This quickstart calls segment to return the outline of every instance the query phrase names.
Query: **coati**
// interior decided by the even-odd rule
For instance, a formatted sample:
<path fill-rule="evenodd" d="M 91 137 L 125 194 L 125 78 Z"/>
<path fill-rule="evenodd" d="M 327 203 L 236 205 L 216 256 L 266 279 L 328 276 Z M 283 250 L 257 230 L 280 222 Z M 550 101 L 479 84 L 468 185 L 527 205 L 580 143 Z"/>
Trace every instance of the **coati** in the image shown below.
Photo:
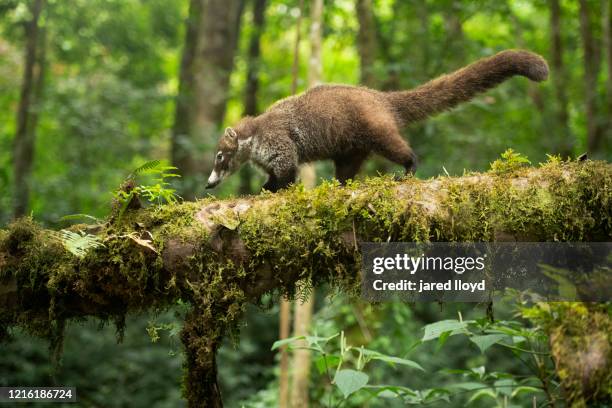
<path fill-rule="evenodd" d="M 295 182 L 299 164 L 318 160 L 331 159 L 335 165 L 335 176 L 342 183 L 354 177 L 367 156 L 373 152 L 403 166 L 407 173 L 415 170 L 416 156 L 400 133 L 400 129 L 408 124 L 444 111 L 469 100 L 479 93 L 496 86 L 514 75 L 520 75 L 537 82 L 548 78 L 547 62 L 539 55 L 524 50 L 506 50 L 490 57 L 481 59 L 448 75 L 444 75 L 412 90 L 383 92 L 363 87 L 340 85 L 324 85 L 313 87 L 304 93 L 277 101 L 262 114 L 255 117 L 244 117 L 233 127 L 228 127 L 218 143 L 214 166 L 208 181 L 207 189 L 215 186 L 249 160 L 267 172 L 270 177 L 262 188 L 274 192 Z"/>

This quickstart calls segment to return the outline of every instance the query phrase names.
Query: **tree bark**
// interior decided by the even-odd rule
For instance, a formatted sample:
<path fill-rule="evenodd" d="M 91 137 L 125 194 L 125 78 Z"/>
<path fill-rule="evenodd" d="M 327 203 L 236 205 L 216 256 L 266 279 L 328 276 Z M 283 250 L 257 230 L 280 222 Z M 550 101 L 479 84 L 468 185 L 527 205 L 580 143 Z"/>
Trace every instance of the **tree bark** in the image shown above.
<path fill-rule="evenodd" d="M 520 169 L 501 174 L 489 173 L 421 180 L 409 178 L 397 183 L 388 178 L 371 179 L 347 188 L 325 185 L 311 191 L 292 189 L 280 193 L 226 200 L 209 199 L 126 211 L 121 220 L 96 226 L 76 225 L 72 231 L 83 230 L 95 235 L 104 246 L 89 249 L 84 258 L 73 255 L 54 231 L 45 230 L 29 218 L 20 219 L 0 232 L 0 340 L 7 335 L 8 328 L 18 326 L 30 333 L 58 342 L 63 321 L 91 316 L 121 321 L 125 314 L 168 307 L 179 301 L 192 305 L 182 336 L 187 355 L 185 393 L 191 407 L 221 407 L 216 378 L 215 352 L 222 337 L 238 325 L 246 302 L 258 303 L 263 295 L 275 290 L 288 296 L 295 295 L 295 282 L 307 280 L 315 286 L 331 282 L 337 287 L 353 288 L 360 276 L 358 243 L 377 241 L 526 241 L 606 241 L 612 236 L 612 165 L 603 162 L 583 161 L 570 163 L 550 163 L 537 167 Z"/>
<path fill-rule="evenodd" d="M 36 97 L 41 95 L 43 84 L 43 64 L 40 58 L 42 55 L 40 49 L 41 42 L 39 38 L 40 27 L 39 22 L 41 14 L 45 4 L 45 0 L 33 0 L 30 9 L 31 18 L 24 25 L 25 37 L 24 68 L 19 102 L 17 110 L 16 129 L 13 147 L 13 163 L 15 194 L 14 211 L 15 218 L 23 215 L 28 211 L 30 188 L 30 181 L 35 144 L 36 111 L 39 107 L 40 102 Z"/>
<path fill-rule="evenodd" d="M 310 39 L 311 51 L 308 66 L 308 88 L 320 85 L 322 77 L 322 38 L 323 12 L 324 4 L 323 0 L 314 0 L 311 4 Z M 292 369 L 291 408 L 307 408 L 309 404 L 309 388 L 311 353 L 308 349 L 298 349 L 294 351 Z M 296 301 L 294 307 L 295 312 L 294 319 L 294 336 L 305 336 L 310 334 L 310 330 L 314 303 L 315 292 L 314 291 L 303 301 Z M 306 189 L 313 189 L 316 184 L 316 170 L 313 164 L 301 165 L 300 172 L 300 178 Z M 303 347 L 307 344 L 299 344 Z"/>
<path fill-rule="evenodd" d="M 550 14 L 551 46 L 551 51 L 552 77 L 556 102 L 556 126 L 558 127 L 561 140 L 560 146 L 558 152 L 563 157 L 570 157 L 573 155 L 574 141 L 569 128 L 568 119 L 568 101 L 566 87 L 567 79 L 565 67 L 563 60 L 564 48 L 563 44 L 561 24 L 562 12 L 559 0 L 549 0 Z"/>
<path fill-rule="evenodd" d="M 292 367 L 291 408 L 309 408 L 309 387 L 311 360 L 311 354 L 310 350 L 304 349 L 296 349 L 294 352 Z M 311 334 L 310 331 L 312 316 L 314 305 L 314 292 L 302 302 L 296 299 L 295 306 L 294 329 L 294 336 L 307 336 Z M 304 347 L 308 345 L 304 340 L 296 344 L 297 347 Z"/>
<path fill-rule="evenodd" d="M 247 61 L 247 68 L 244 105 L 244 116 L 254 116 L 260 113 L 257 103 L 257 96 L 259 88 L 260 55 L 261 53 L 261 38 L 265 25 L 265 12 L 267 0 L 253 0 L 253 26 L 248 48 Z M 251 182 L 253 175 L 253 169 L 249 166 L 243 166 L 240 170 L 240 182 L 239 193 L 243 195 L 254 193 L 251 186 Z"/>
<path fill-rule="evenodd" d="M 376 24 L 372 4 L 372 0 L 356 0 L 356 6 L 357 16 L 359 24 L 359 28 L 357 36 L 357 47 L 360 59 L 360 81 L 362 85 L 373 88 L 377 87 L 378 82 L 374 71 L 373 71 L 377 53 L 378 41 L 377 43 Z"/>
<path fill-rule="evenodd" d="M 604 141 L 606 141 L 606 146 L 602 146 L 605 148 L 610 148 L 612 144 L 612 0 L 603 0 L 602 4 L 604 8 L 603 17 L 603 48 L 605 53 L 607 64 L 607 79 L 606 83 L 607 103 L 607 124 L 605 124 L 604 133 Z"/>
<path fill-rule="evenodd" d="M 203 188 L 206 171 L 211 164 L 207 152 L 213 147 L 218 138 L 218 131 L 225 113 L 229 84 L 237 42 L 239 22 L 245 0 L 228 2 L 223 0 L 191 0 L 182 61 L 180 71 L 179 85 L 172 139 L 172 161 L 183 176 L 182 195 L 187 198 L 193 198 L 195 193 Z"/>
<path fill-rule="evenodd" d="M 589 0 L 579 0 L 580 26 L 584 56 L 584 83 L 585 105 L 585 115 L 587 130 L 587 141 L 588 151 L 592 154 L 598 151 L 601 140 L 601 128 L 599 124 L 597 100 L 597 80 L 600 63 L 600 47 L 597 46 L 593 33 L 593 27 L 591 19 L 591 10 Z"/>

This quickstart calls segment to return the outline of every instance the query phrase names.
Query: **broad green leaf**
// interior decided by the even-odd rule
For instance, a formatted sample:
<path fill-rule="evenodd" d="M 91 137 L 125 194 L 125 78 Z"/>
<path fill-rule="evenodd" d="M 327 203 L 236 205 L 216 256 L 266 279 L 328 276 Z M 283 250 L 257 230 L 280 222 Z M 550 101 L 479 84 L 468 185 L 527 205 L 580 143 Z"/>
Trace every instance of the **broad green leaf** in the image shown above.
<path fill-rule="evenodd" d="M 474 382 L 466 382 L 462 383 L 456 383 L 448 385 L 448 388 L 453 389 L 470 390 L 481 389 L 486 387 L 486 384 Z"/>
<path fill-rule="evenodd" d="M 416 396 L 418 395 L 416 391 L 406 387 L 401 386 L 389 385 L 370 385 L 363 388 L 373 392 L 374 390 L 373 395 L 383 398 L 393 398 L 411 396 Z"/>
<path fill-rule="evenodd" d="M 436 354 L 443 347 L 447 340 L 450 336 L 452 332 L 451 331 L 447 331 L 447 332 L 442 333 L 439 338 L 436 347 Z"/>
<path fill-rule="evenodd" d="M 378 360 L 386 362 L 392 365 L 396 364 L 409 366 L 420 370 L 425 371 L 419 364 L 411 360 L 401 358 L 392 356 L 385 355 L 379 352 L 373 350 L 362 348 L 361 351 L 363 355 L 368 357 L 373 360 Z"/>
<path fill-rule="evenodd" d="M 522 393 L 541 393 L 544 391 L 541 389 L 536 387 L 530 386 L 519 386 L 514 389 L 514 390 L 511 395 L 512 398 Z"/>
<path fill-rule="evenodd" d="M 349 369 L 344 369 L 337 372 L 334 381 L 336 385 L 343 395 L 345 399 L 352 394 L 358 391 L 363 388 L 367 384 L 369 380 L 369 376 L 366 374 L 355 370 Z"/>
<path fill-rule="evenodd" d="M 516 381 L 513 379 L 509 378 L 507 379 L 503 379 L 495 381 L 494 385 L 497 391 L 502 394 L 509 396 L 511 396 L 513 392 L 513 390 L 517 385 Z"/>
<path fill-rule="evenodd" d="M 315 360 L 317 368 L 320 374 L 323 374 L 327 372 L 327 370 L 333 370 L 337 367 L 341 360 L 339 356 L 333 355 L 322 355 Z"/>
<path fill-rule="evenodd" d="M 294 336 L 296 337 L 291 337 L 284 339 L 275 341 L 272 346 L 271 350 L 274 350 L 279 348 L 285 345 L 287 345 L 296 341 L 305 339 L 305 336 Z"/>
<path fill-rule="evenodd" d="M 497 395 L 493 389 L 489 388 L 487 389 L 481 390 L 474 393 L 468 401 L 467 403 L 468 405 L 477 400 L 485 397 L 489 397 L 496 401 L 497 399 Z"/>
<path fill-rule="evenodd" d="M 452 334 L 466 333 L 467 321 L 449 320 L 443 320 L 430 324 L 426 325 L 424 329 L 424 335 L 421 341 L 426 341 L 438 338 L 448 331 Z"/>
<path fill-rule="evenodd" d="M 506 338 L 506 334 L 489 334 L 491 335 L 486 335 L 474 336 L 470 337 L 470 340 L 477 345 L 483 355 L 488 348 L 497 343 L 503 339 Z"/>
<path fill-rule="evenodd" d="M 414 361 L 400 358 L 391 356 L 379 355 L 381 356 L 373 356 L 372 359 L 377 360 L 383 361 L 392 364 L 396 364 L 408 366 L 425 372 L 424 368 Z"/>

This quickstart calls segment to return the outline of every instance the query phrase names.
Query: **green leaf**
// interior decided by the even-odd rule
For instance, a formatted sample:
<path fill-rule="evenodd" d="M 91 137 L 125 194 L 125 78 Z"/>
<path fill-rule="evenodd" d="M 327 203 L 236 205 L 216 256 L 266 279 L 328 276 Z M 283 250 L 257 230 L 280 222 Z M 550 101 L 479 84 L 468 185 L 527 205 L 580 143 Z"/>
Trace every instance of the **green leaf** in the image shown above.
<path fill-rule="evenodd" d="M 456 383 L 448 385 L 448 388 L 454 389 L 469 390 L 481 389 L 487 386 L 486 385 L 486 384 L 474 382 L 465 382 L 463 383 Z"/>
<path fill-rule="evenodd" d="M 373 360 L 378 360 L 386 362 L 392 365 L 396 364 L 403 365 L 418 369 L 422 371 L 425 371 L 422 366 L 415 362 L 411 360 L 401 358 L 392 356 L 388 356 L 373 350 L 366 349 L 362 349 L 362 353 L 367 356 Z"/>
<path fill-rule="evenodd" d="M 487 349 L 493 345 L 497 343 L 503 339 L 507 336 L 505 334 L 489 334 L 491 335 L 470 336 L 470 340 L 477 345 L 483 355 Z"/>
<path fill-rule="evenodd" d="M 497 401 L 497 395 L 493 389 L 490 388 L 478 391 L 471 396 L 467 403 L 468 405 L 473 402 L 481 398 L 488 397 L 489 397 Z"/>
<path fill-rule="evenodd" d="M 284 339 L 278 340 L 273 343 L 271 350 L 275 350 L 285 345 L 287 345 L 296 341 L 305 339 L 305 336 L 294 336 L 296 337 L 291 337 Z"/>
<path fill-rule="evenodd" d="M 517 385 L 516 381 L 513 379 L 509 378 L 507 379 L 502 379 L 495 381 L 494 385 L 497 391 L 502 394 L 509 396 L 511 396 L 513 392 L 513 390 Z"/>
<path fill-rule="evenodd" d="M 327 370 L 333 370 L 337 367 L 341 360 L 339 356 L 335 355 L 320 355 L 315 361 L 316 366 L 319 372 L 319 374 L 323 374 L 327 372 Z"/>
<path fill-rule="evenodd" d="M 350 369 L 344 369 L 337 372 L 334 381 L 336 385 L 339 389 L 343 395 L 345 399 L 352 394 L 358 391 L 368 384 L 369 378 L 367 374 L 354 370 Z"/>
<path fill-rule="evenodd" d="M 511 395 L 511 398 L 513 398 L 521 393 L 541 393 L 544 391 L 541 389 L 536 387 L 530 386 L 519 386 L 514 389 L 514 390 Z"/>
<path fill-rule="evenodd" d="M 447 332 L 451 332 L 451 335 L 462 333 L 467 333 L 466 326 L 467 328 L 468 321 L 449 320 L 443 320 L 430 324 L 426 325 L 424 329 L 424 335 L 421 341 L 426 341 L 438 338 Z"/>
<path fill-rule="evenodd" d="M 450 336 L 452 332 L 451 331 L 447 331 L 447 332 L 442 333 L 439 338 L 436 347 L 436 353 L 443 347 L 447 340 Z"/>

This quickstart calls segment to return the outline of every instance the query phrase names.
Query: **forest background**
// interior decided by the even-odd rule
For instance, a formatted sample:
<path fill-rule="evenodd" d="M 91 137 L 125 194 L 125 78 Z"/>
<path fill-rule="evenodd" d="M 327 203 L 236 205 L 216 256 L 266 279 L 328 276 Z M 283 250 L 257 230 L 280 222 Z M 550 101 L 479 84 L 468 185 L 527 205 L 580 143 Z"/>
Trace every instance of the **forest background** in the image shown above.
<path fill-rule="evenodd" d="M 120 0 L 0 0 L 0 226 L 17 216 L 30 215 L 52 228 L 64 226 L 63 215 L 83 213 L 102 218 L 108 214 L 113 192 L 130 171 L 149 160 L 160 159 L 177 166 L 182 177 L 174 183 L 184 198 L 258 193 L 265 177 L 252 169 L 243 170 L 212 193 L 204 190 L 220 131 L 246 114 L 257 114 L 277 100 L 292 94 L 297 21 L 301 20 L 296 91 L 307 89 L 313 69 L 321 68 L 318 81 L 365 85 L 383 90 L 411 88 L 434 77 L 506 48 L 524 48 L 546 56 L 552 75 L 543 85 L 517 78 L 450 112 L 410 127 L 405 133 L 421 160 L 416 176 L 424 179 L 441 174 L 461 175 L 464 170 L 484 170 L 508 147 L 524 154 L 534 163 L 546 160 L 546 153 L 574 157 L 582 153 L 609 161 L 612 156 L 612 81 L 611 2 L 587 0 L 479 1 L 325 0 L 322 10 L 320 55 L 312 63 L 313 2 L 265 0 Z M 57 383 L 78 386 L 80 397 L 94 406 L 178 406 L 180 399 L 181 360 L 177 310 L 158 316 L 132 316 L 122 344 L 116 345 L 114 328 L 87 321 L 69 326 L 61 371 L 54 374 Z M 424 304 L 411 307 L 395 303 L 376 308 L 337 296 L 328 299 L 317 295 L 310 332 L 331 334 L 344 329 L 352 342 L 399 356 L 420 336 L 418 329 L 445 316 L 468 315 L 482 316 L 484 311 L 473 306 Z M 278 354 L 269 347 L 278 337 L 278 305 L 264 312 L 252 309 L 235 348 L 230 340 L 218 359 L 226 405 L 270 406 L 278 394 Z M 44 344 L 16 333 L 13 342 L 1 346 L 0 385 L 47 385 L 53 370 Z M 423 353 L 413 359 L 431 367 L 476 367 L 485 363 L 476 350 L 451 345 L 437 352 Z M 376 378 L 389 379 L 417 388 L 452 381 L 443 373 L 416 379 L 413 372 L 376 367 Z M 360 177 L 401 170 L 383 161 L 371 159 Z M 501 351 L 487 356 L 497 367 L 512 370 L 517 361 Z M 331 178 L 333 167 L 329 162 L 316 165 L 317 180 Z M 316 374 L 311 375 L 310 398 L 317 402 Z"/>

